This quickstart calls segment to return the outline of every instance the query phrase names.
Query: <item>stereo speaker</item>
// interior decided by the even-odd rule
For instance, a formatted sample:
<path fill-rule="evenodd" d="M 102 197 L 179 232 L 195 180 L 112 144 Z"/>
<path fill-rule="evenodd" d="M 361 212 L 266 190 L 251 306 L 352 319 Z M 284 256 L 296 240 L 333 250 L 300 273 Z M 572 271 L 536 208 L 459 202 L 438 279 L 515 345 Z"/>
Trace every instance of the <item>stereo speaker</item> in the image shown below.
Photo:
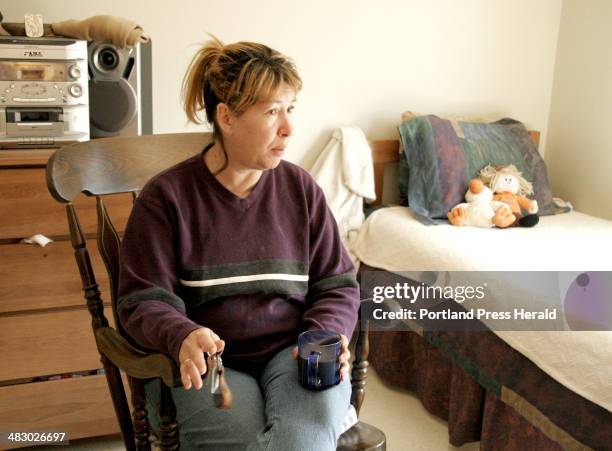
<path fill-rule="evenodd" d="M 111 43 L 92 42 L 88 43 L 89 77 L 90 134 L 92 138 L 119 136 L 136 136 L 146 134 L 152 134 L 152 69 L 151 42 L 137 44 L 132 48 L 120 48 Z"/>

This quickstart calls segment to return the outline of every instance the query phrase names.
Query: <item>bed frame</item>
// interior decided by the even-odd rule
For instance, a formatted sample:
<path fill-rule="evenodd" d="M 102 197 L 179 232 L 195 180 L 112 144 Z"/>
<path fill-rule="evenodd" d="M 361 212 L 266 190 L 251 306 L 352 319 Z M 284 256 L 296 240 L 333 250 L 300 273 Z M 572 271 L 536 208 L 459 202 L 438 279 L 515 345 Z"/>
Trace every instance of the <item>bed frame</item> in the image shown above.
<path fill-rule="evenodd" d="M 399 140 L 377 140 L 370 142 L 372 150 L 375 184 L 375 190 L 377 197 L 375 201 L 368 205 L 373 206 L 380 205 L 382 201 L 384 170 L 386 164 L 399 161 Z M 539 131 L 528 131 L 537 149 L 539 147 L 540 133 Z"/>

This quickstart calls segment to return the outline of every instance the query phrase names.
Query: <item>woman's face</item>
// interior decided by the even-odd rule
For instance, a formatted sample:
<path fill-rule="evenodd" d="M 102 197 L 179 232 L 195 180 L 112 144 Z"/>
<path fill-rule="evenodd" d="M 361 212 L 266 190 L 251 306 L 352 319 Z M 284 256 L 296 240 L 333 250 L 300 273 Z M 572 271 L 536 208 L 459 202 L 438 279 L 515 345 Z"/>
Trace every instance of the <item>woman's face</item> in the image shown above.
<path fill-rule="evenodd" d="M 296 99 L 296 92 L 288 85 L 283 82 L 272 99 L 256 103 L 248 108 L 239 116 L 232 115 L 228 120 L 228 127 L 223 137 L 225 147 L 229 157 L 229 167 L 237 171 L 248 170 L 263 170 L 275 168 L 280 162 L 293 132 L 292 113 Z"/>

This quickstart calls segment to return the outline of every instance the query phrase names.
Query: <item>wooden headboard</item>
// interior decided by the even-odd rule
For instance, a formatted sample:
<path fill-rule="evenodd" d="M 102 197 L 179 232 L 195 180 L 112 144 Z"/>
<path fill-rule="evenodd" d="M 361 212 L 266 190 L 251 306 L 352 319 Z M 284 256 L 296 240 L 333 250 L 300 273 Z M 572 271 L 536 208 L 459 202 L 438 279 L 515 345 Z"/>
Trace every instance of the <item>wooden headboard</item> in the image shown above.
<path fill-rule="evenodd" d="M 371 141 L 370 143 L 372 150 L 373 164 L 374 168 L 375 188 L 377 198 L 374 202 L 368 205 L 374 206 L 382 204 L 384 169 L 386 164 L 399 161 L 399 140 L 379 140 L 375 141 Z M 540 131 L 529 131 L 529 133 L 537 149 L 539 147 Z"/>

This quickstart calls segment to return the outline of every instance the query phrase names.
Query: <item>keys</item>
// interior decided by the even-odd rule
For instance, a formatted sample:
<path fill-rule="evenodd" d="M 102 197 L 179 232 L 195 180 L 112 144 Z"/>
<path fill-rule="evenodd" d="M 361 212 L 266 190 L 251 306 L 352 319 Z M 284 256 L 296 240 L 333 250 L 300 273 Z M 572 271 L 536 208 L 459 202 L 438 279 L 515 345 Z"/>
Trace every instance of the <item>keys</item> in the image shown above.
<path fill-rule="evenodd" d="M 212 395 L 219 394 L 219 383 L 220 375 L 223 371 L 223 366 L 221 356 L 220 354 L 215 354 L 208 359 L 211 363 L 210 370 L 210 380 L 209 378 L 210 386 L 210 391 Z"/>
<path fill-rule="evenodd" d="M 208 374 L 210 375 L 205 382 L 210 385 L 210 392 L 212 396 L 216 407 L 220 409 L 226 409 L 230 408 L 233 401 L 233 395 L 228 386 L 225 380 L 223 361 L 222 363 L 221 353 L 208 356 L 208 361 L 209 369 Z"/>

